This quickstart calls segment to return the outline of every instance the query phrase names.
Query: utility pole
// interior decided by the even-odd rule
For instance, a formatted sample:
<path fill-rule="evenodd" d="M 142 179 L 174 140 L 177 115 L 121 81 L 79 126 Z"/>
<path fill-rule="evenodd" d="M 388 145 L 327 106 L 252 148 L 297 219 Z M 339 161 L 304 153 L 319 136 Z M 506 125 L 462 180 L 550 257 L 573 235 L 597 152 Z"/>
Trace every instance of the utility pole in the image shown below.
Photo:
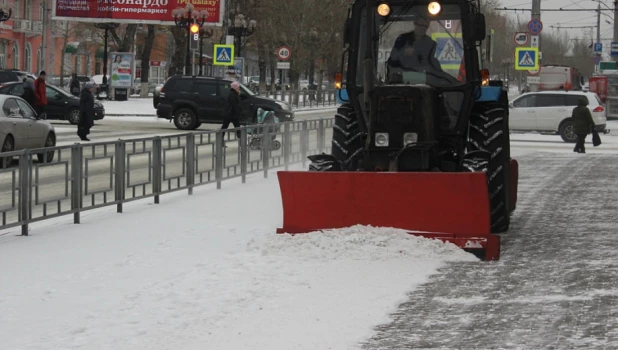
<path fill-rule="evenodd" d="M 42 5 L 43 11 L 41 11 L 43 15 L 42 22 L 42 55 L 41 53 L 42 62 L 39 63 L 42 70 L 48 71 L 46 63 L 47 61 L 47 51 L 48 53 L 47 45 L 48 37 L 47 33 L 48 29 L 48 14 L 47 1 L 43 1 L 40 6 Z M 49 71 L 50 79 L 52 78 L 53 72 Z M 36 72 L 37 75 L 40 72 Z"/>
<path fill-rule="evenodd" d="M 601 41 L 601 0 L 598 0 L 597 19 L 597 43 L 600 43 Z"/>
<path fill-rule="evenodd" d="M 617 18 L 618 20 L 618 0 L 614 0 L 614 25 L 613 38 L 613 42 L 618 42 L 618 24 L 616 20 Z M 618 61 L 618 55 L 612 55 L 611 59 L 613 60 L 611 61 Z"/>

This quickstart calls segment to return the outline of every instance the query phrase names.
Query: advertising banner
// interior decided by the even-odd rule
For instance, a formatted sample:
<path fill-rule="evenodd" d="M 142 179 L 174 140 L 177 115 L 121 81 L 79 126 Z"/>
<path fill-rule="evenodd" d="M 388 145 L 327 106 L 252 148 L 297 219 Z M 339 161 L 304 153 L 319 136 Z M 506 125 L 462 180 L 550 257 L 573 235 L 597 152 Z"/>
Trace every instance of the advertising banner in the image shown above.
<path fill-rule="evenodd" d="M 110 22 L 121 23 L 175 25 L 172 11 L 176 9 L 184 9 L 190 2 L 194 7 L 194 12 L 207 11 L 208 15 L 205 25 L 223 26 L 224 0 L 54 0 L 52 19 L 61 20 L 96 22 Z"/>
<path fill-rule="evenodd" d="M 132 73 L 133 67 L 134 53 L 118 52 L 111 52 L 111 64 L 110 85 L 112 88 L 131 89 L 133 84 Z"/>

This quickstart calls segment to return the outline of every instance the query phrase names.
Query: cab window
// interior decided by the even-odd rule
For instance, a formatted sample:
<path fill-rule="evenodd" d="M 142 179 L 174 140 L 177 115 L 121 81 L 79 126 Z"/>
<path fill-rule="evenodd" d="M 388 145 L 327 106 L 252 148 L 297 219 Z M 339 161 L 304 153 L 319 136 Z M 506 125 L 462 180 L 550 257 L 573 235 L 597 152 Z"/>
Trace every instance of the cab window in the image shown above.
<path fill-rule="evenodd" d="M 58 94 L 56 91 L 49 87 L 46 87 L 46 95 L 47 99 L 55 99 Z"/>
<path fill-rule="evenodd" d="M 539 94 L 536 99 L 536 107 L 550 107 L 565 106 L 566 102 L 565 103 L 565 98 L 561 95 L 560 95 Z"/>
<path fill-rule="evenodd" d="M 21 113 L 25 118 L 36 119 L 36 114 L 32 108 L 31 108 L 27 102 L 19 100 L 16 101 L 20 108 L 21 112 Z"/>

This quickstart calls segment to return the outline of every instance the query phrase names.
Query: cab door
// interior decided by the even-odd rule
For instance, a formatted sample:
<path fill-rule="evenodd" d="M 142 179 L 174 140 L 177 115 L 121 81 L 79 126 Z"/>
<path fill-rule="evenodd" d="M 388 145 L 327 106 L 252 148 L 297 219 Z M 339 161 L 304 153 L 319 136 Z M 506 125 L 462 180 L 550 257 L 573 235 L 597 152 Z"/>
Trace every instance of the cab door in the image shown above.
<path fill-rule="evenodd" d="M 536 103 L 537 94 L 528 94 L 515 99 L 510 107 L 509 114 L 509 129 L 514 130 L 531 131 L 536 130 L 537 126 L 535 105 Z"/>

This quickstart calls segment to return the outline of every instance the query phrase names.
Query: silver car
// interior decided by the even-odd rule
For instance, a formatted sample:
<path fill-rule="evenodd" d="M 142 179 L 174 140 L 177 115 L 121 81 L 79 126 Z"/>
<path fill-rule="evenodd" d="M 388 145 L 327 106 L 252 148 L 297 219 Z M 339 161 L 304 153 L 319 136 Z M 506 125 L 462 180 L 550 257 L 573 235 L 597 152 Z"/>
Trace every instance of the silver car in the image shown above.
<path fill-rule="evenodd" d="M 0 95 L 0 159 L 3 153 L 27 149 L 36 149 L 46 147 L 53 147 L 56 143 L 56 134 L 53 126 L 45 120 L 45 114 L 38 116 L 31 106 L 24 100 L 18 96 L 4 95 Z M 54 157 L 54 152 L 49 151 L 37 154 L 38 162 L 51 162 Z M 0 167 L 6 162 L 0 160 Z"/>

